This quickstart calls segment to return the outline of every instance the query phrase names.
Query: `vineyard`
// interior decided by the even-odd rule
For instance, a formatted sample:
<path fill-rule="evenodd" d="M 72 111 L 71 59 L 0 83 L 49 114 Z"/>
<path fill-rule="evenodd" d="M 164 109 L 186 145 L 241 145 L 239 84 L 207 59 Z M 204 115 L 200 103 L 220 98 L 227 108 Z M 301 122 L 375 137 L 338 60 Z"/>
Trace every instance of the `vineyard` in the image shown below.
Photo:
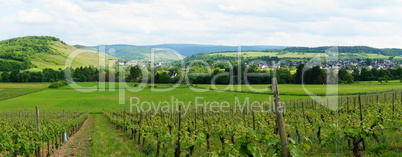
<path fill-rule="evenodd" d="M 171 92 L 165 92 L 156 94 L 146 87 L 144 91 L 127 96 L 138 96 L 142 101 L 147 102 L 154 100 L 161 101 L 168 101 L 172 95 L 184 102 L 189 102 L 192 98 L 200 95 L 206 97 L 198 103 L 207 104 L 216 101 L 218 105 L 213 106 L 187 103 L 181 104 L 169 104 L 156 109 L 151 106 L 144 106 L 145 111 L 135 107 L 131 112 L 128 105 L 113 105 L 117 94 L 112 92 L 83 93 L 67 89 L 45 90 L 13 99 L 1 100 L 0 123 L 0 157 L 7 156 L 121 156 L 251 156 L 257 157 L 268 156 L 283 156 L 287 153 L 291 156 L 402 156 L 402 91 L 373 92 L 369 94 L 357 93 L 346 94 L 314 100 L 306 96 L 292 96 L 302 92 L 296 91 L 293 87 L 282 86 L 283 96 L 282 102 L 279 99 L 261 106 L 234 101 L 233 97 L 242 100 L 249 97 L 251 101 L 258 102 L 271 99 L 271 93 L 261 93 L 222 91 L 218 94 L 212 90 L 205 93 L 193 93 L 186 87 L 178 88 Z M 47 105 L 43 105 L 35 111 L 35 106 L 42 103 L 44 98 L 47 98 Z M 276 102 L 282 105 L 284 110 L 275 110 Z M 282 115 L 284 125 L 280 125 L 277 115 Z M 224 110 L 219 110 L 221 104 L 225 105 Z M 52 99 L 51 95 L 60 95 Z M 378 88 L 392 87 L 390 85 Z M 75 149 L 69 149 L 72 144 Z M 314 91 L 320 93 L 321 89 Z M 392 86 L 398 87 L 396 83 Z"/>
<path fill-rule="evenodd" d="M 227 112 L 211 112 L 205 108 L 199 107 L 194 107 L 185 112 L 180 104 L 168 112 L 154 111 L 138 111 L 130 112 L 126 110 L 105 110 L 104 113 L 117 128 L 127 133 L 135 142 L 140 150 L 149 156 L 283 156 L 283 151 L 276 121 L 274 110 L 270 110 L 268 105 L 263 108 L 257 109 L 235 103 Z M 337 110 L 332 110 L 324 106 L 335 103 L 327 99 L 321 103 L 310 99 L 290 101 L 285 103 L 285 109 L 283 113 L 289 151 L 291 156 L 365 156 L 370 155 L 397 156 L 402 153 L 402 97 L 400 92 L 389 92 L 381 94 L 364 95 L 343 97 L 336 98 L 339 103 Z"/>
<path fill-rule="evenodd" d="M 0 156 L 4 155 L 7 156 L 47 156 L 52 154 L 56 149 L 60 147 L 62 143 L 77 131 L 85 120 L 88 114 L 86 112 L 68 111 L 55 112 L 53 111 L 44 111 L 40 112 L 38 106 L 35 110 L 4 111 L 0 112 Z"/>

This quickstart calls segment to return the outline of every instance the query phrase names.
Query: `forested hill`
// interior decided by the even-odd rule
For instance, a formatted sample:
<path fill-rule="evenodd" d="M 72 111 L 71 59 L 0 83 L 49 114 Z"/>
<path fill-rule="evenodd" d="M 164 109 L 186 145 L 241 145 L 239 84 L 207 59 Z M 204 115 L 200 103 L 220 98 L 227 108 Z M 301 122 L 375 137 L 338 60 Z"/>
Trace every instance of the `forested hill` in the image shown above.
<path fill-rule="evenodd" d="M 377 54 L 381 54 L 387 56 L 397 56 L 402 55 L 402 49 L 392 48 L 384 48 L 382 49 L 365 46 L 338 46 L 338 49 L 339 53 L 364 53 Z M 312 47 L 314 48 L 308 47 L 289 47 L 282 50 L 284 51 L 292 52 L 311 53 L 323 53 L 330 48 L 332 47 L 328 46 L 323 46 L 321 47 Z"/>
<path fill-rule="evenodd" d="M 40 69 L 49 68 L 57 69 L 60 68 L 64 68 L 65 62 L 69 54 L 74 51 L 78 51 L 83 52 L 73 60 L 73 66 L 81 66 L 96 65 L 98 60 L 97 55 L 95 51 L 90 49 L 82 50 L 76 48 L 67 44 L 61 40 L 55 37 L 47 36 L 28 36 L 16 38 L 0 41 L 0 71 L 25 70 L 25 69 L 36 68 Z M 109 58 L 113 58 L 115 57 L 106 56 Z"/>
<path fill-rule="evenodd" d="M 38 53 L 60 54 L 56 51 L 56 50 L 51 47 L 50 48 L 51 41 L 60 42 L 65 45 L 66 45 L 64 42 L 57 38 L 48 36 L 30 36 L 26 37 L 23 37 L 10 39 L 8 40 L 0 41 L 0 58 L 6 59 L 10 59 L 20 61 L 26 61 L 27 57 L 27 55 L 34 55 Z"/>
<path fill-rule="evenodd" d="M 28 63 L 31 57 L 37 57 L 39 53 L 45 53 L 57 55 L 58 54 L 57 50 L 49 46 L 52 41 L 61 43 L 67 45 L 59 39 L 54 37 L 42 36 L 29 36 L 27 37 L 14 38 L 8 40 L 0 41 L 0 62 L 2 66 L 0 68 L 1 71 L 13 70 L 17 69 L 21 70 L 29 68 L 33 65 Z"/>

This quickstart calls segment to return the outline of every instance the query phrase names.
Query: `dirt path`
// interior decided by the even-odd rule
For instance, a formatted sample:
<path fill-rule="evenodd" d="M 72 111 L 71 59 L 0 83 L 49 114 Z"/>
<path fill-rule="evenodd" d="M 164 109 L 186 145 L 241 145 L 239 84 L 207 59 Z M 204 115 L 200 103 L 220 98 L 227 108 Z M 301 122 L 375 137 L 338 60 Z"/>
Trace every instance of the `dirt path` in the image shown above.
<path fill-rule="evenodd" d="M 89 116 L 82 126 L 79 131 L 75 133 L 72 137 L 69 138 L 67 142 L 63 144 L 60 148 L 56 150 L 54 154 L 50 156 L 56 157 L 60 157 L 81 156 L 91 156 L 92 146 L 92 137 L 94 133 L 94 120 L 93 115 L 89 115 Z"/>
<path fill-rule="evenodd" d="M 137 148 L 132 140 L 125 137 L 125 133 L 115 129 L 115 127 L 111 124 L 106 116 L 102 114 L 94 114 L 90 115 L 78 132 L 68 139 L 68 142 L 64 143 L 52 156 L 55 157 L 70 157 L 75 156 L 79 157 L 96 156 L 109 156 L 113 157 L 118 156 L 126 156 L 130 157 L 132 156 L 139 157 L 146 156 L 134 148 Z"/>

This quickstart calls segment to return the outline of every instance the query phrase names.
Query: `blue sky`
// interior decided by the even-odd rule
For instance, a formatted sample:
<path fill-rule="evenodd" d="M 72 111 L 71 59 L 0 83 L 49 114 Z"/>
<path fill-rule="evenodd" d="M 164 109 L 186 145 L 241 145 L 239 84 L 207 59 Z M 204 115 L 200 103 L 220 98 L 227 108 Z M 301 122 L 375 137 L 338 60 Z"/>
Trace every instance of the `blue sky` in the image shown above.
<path fill-rule="evenodd" d="M 113 1 L 99 0 L 0 0 L 0 40 L 29 35 L 46 35 L 58 37 L 69 44 L 97 45 L 104 44 L 127 44 L 140 45 L 174 43 L 209 44 L 220 45 L 266 45 L 299 46 L 346 45 L 364 45 L 382 48 L 387 47 L 402 48 L 402 2 L 395 0 L 356 0 L 352 1 L 346 0 L 311 0 L 307 1 L 295 0 L 205 0 L 122 0 Z"/>

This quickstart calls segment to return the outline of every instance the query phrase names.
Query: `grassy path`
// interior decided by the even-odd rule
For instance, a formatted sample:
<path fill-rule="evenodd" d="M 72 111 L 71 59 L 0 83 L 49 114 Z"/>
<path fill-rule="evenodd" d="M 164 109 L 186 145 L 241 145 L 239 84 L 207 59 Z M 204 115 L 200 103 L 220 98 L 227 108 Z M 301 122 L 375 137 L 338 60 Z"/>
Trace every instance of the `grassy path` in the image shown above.
<path fill-rule="evenodd" d="M 133 156 L 138 157 L 145 156 L 139 152 L 135 149 L 135 145 L 133 140 L 128 139 L 124 133 L 120 131 L 115 129 L 115 128 L 103 114 L 94 115 L 95 120 L 95 124 L 94 128 L 95 132 L 93 136 L 92 156 L 107 156 L 111 157 L 116 156 Z"/>
<path fill-rule="evenodd" d="M 117 156 L 132 156 L 139 157 L 144 156 L 142 153 L 135 149 L 135 145 L 133 141 L 127 138 L 124 133 L 118 130 L 114 129 L 114 127 L 109 121 L 103 114 L 91 114 L 88 118 L 84 123 L 81 129 L 69 139 L 69 141 L 63 144 L 63 146 L 56 151 L 52 156 L 57 157 L 68 157 L 72 156 L 83 157 L 92 156 L 96 157 L 101 156 L 106 156 L 110 157 Z"/>

